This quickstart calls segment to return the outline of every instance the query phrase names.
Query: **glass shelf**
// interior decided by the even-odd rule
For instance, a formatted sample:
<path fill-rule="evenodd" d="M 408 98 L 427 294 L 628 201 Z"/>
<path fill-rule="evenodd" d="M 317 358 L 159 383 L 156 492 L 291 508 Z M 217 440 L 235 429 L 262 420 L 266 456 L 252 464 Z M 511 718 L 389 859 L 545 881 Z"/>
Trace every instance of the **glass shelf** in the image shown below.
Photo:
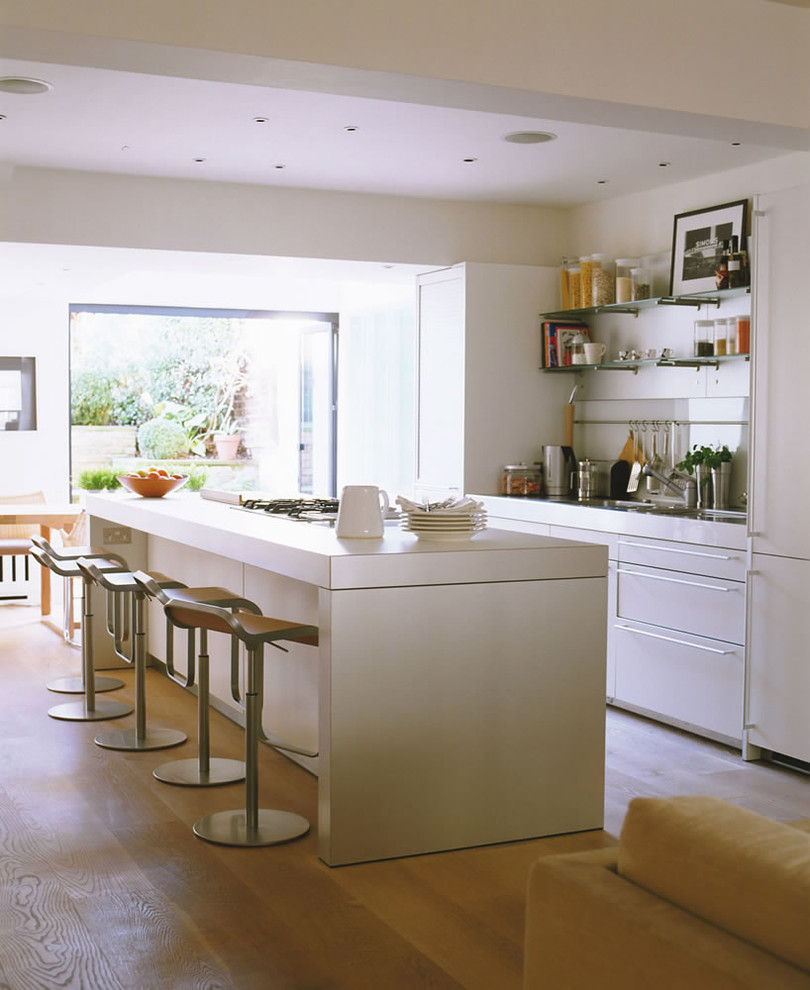
<path fill-rule="evenodd" d="M 649 366 L 661 368 L 690 368 L 694 370 L 698 370 L 703 367 L 711 367 L 717 369 L 722 364 L 738 361 L 747 361 L 751 358 L 749 353 L 708 357 L 646 358 L 631 360 L 604 362 L 597 364 L 575 364 L 557 367 L 543 367 L 541 371 L 555 373 L 566 373 L 592 370 L 599 371 L 632 371 L 635 375 L 640 367 Z"/>
<path fill-rule="evenodd" d="M 658 297 L 626 303 L 615 303 L 603 306 L 542 313 L 543 319 L 568 320 L 604 313 L 625 313 L 637 317 L 639 311 L 661 305 L 673 305 L 699 308 L 704 305 L 713 305 L 718 308 L 724 300 L 750 294 L 750 286 L 732 289 L 714 290 L 700 293 Z"/>

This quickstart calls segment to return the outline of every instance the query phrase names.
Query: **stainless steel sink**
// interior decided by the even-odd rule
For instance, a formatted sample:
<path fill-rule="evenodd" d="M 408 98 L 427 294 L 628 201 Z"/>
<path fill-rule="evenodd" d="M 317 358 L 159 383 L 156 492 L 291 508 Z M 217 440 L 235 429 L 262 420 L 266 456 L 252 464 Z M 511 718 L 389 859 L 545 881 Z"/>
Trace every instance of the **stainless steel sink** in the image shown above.
<path fill-rule="evenodd" d="M 746 511 L 735 509 L 710 509 L 690 508 L 678 503 L 657 502 L 646 499 L 633 500 L 627 499 L 593 498 L 585 500 L 570 499 L 570 503 L 590 507 L 603 508 L 652 514 L 673 517 L 682 517 L 709 521 L 744 522 L 746 518 Z"/>

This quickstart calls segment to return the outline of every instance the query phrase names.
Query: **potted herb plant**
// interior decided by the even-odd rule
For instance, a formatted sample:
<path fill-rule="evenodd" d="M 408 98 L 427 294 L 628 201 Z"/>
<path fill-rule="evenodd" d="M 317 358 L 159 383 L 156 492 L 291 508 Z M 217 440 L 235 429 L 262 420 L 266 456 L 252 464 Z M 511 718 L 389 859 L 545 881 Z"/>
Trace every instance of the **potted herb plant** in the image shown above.
<path fill-rule="evenodd" d="M 726 508 L 728 500 L 728 482 L 731 466 L 732 454 L 727 445 L 718 448 L 695 444 L 680 462 L 676 464 L 676 469 L 695 476 L 697 484 L 698 506 L 706 508 L 711 501 L 713 508 Z"/>

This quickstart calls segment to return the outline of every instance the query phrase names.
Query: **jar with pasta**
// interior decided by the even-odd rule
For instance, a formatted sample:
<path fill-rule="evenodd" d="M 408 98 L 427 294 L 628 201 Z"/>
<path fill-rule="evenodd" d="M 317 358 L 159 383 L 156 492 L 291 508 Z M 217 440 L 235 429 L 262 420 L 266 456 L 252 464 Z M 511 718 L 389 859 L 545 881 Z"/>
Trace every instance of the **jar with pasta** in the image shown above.
<path fill-rule="evenodd" d="M 567 271 L 568 277 L 568 289 L 569 309 L 575 309 L 582 308 L 581 293 L 581 269 L 579 265 L 570 265 Z"/>
<path fill-rule="evenodd" d="M 587 308 L 591 306 L 592 282 L 592 272 L 593 268 L 591 256 L 581 256 L 579 260 L 581 274 L 580 283 L 580 308 Z"/>

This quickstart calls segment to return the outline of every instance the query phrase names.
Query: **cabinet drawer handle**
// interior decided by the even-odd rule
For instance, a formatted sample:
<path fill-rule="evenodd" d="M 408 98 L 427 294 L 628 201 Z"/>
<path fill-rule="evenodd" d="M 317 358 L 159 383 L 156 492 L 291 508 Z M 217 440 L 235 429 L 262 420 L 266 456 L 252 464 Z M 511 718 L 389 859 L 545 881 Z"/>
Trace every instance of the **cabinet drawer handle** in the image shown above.
<path fill-rule="evenodd" d="M 734 560 L 739 558 L 733 555 L 728 555 L 702 552 L 669 547 L 652 545 L 623 540 L 619 540 L 617 544 L 636 548 L 649 549 L 662 552 L 669 552 L 721 560 Z"/>
<path fill-rule="evenodd" d="M 716 654 L 725 655 L 733 654 L 735 650 L 725 650 L 714 648 L 677 638 L 654 633 L 617 623 L 616 628 L 638 635 L 645 636 L 681 645 Z"/>
<path fill-rule="evenodd" d="M 623 573 L 648 579 L 681 584 L 694 587 L 727 593 L 736 589 L 669 577 L 654 575 L 639 571 L 629 570 L 621 568 L 617 568 L 617 573 Z"/>

